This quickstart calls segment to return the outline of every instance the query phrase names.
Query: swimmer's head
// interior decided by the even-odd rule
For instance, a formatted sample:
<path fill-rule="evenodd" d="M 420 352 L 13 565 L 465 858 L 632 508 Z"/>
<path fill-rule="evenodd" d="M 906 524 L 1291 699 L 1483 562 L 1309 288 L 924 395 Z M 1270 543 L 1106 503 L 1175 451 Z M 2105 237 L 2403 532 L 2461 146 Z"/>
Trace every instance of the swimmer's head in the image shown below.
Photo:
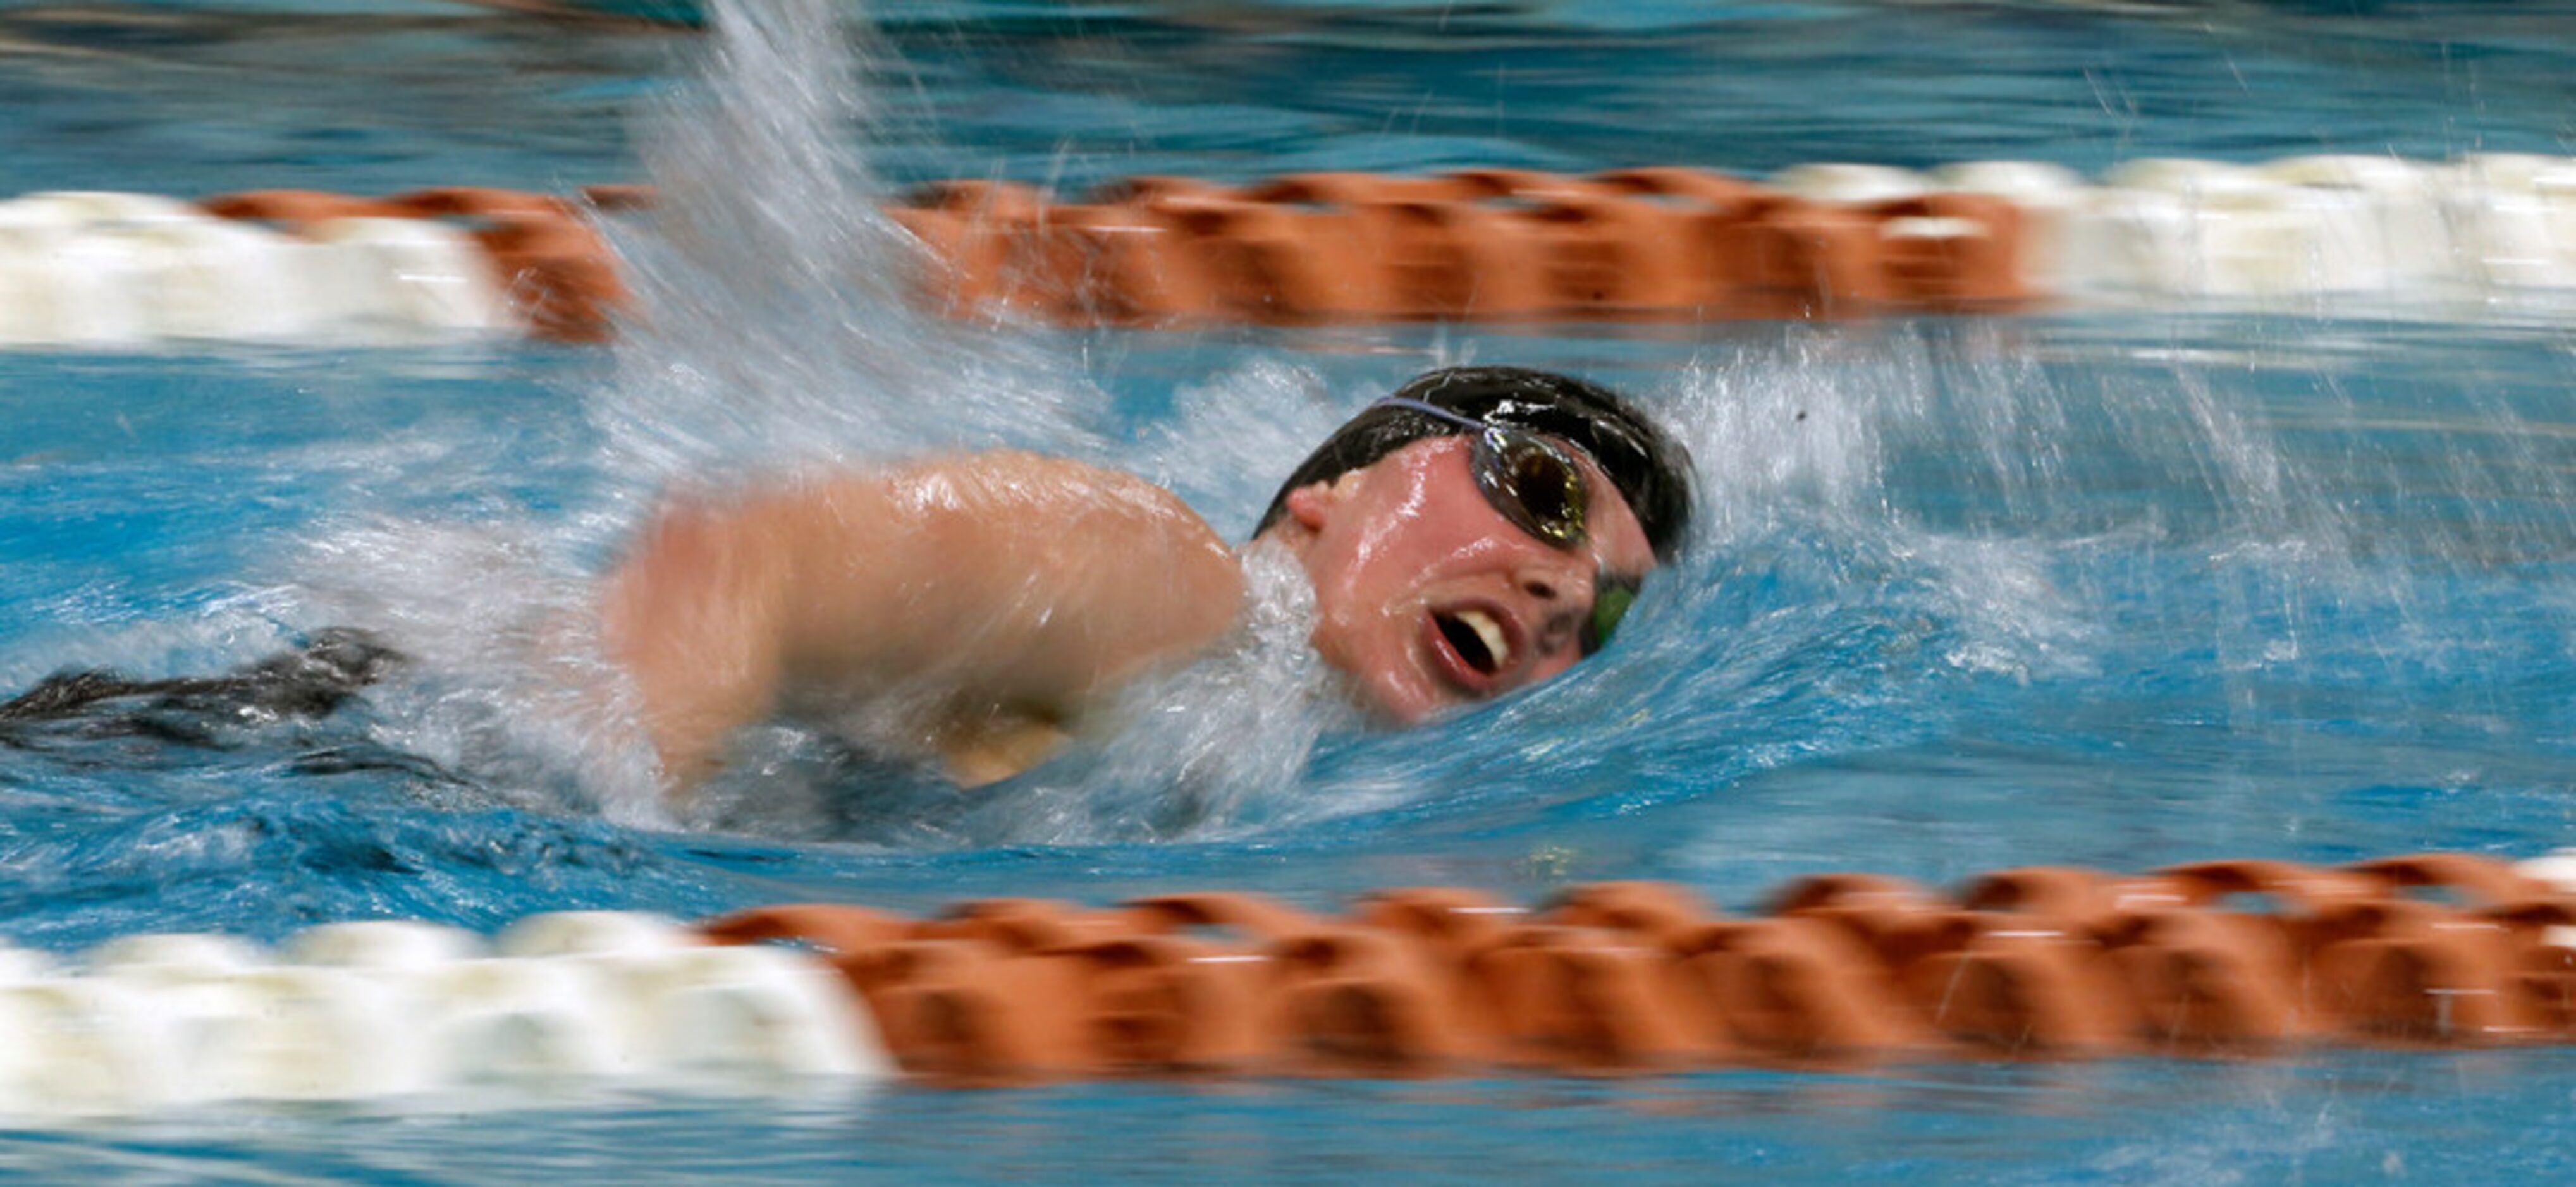
<path fill-rule="evenodd" d="M 1447 368 L 1421 376 L 1346 423 L 1297 468 L 1265 513 L 1256 532 L 1282 541 L 1299 556 L 1315 588 L 1319 622 L 1313 641 L 1323 658 L 1352 677 L 1366 701 L 1392 718 L 1409 722 L 1554 676 L 1603 643 L 1646 572 L 1679 552 L 1691 511 L 1690 463 L 1686 450 L 1617 395 L 1583 380 L 1516 367 Z"/>

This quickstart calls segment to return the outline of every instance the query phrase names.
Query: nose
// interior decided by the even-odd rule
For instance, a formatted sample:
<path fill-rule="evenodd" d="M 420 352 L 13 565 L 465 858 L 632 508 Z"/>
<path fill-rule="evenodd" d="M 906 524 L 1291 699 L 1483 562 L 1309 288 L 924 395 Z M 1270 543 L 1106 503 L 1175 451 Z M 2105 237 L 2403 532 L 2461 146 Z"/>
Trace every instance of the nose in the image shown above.
<path fill-rule="evenodd" d="M 1514 575 L 1519 592 L 1528 600 L 1528 620 L 1533 626 L 1535 651 L 1542 656 L 1573 648 L 1594 594 L 1592 571 L 1570 558 L 1560 560 L 1552 554 L 1546 561 L 1521 565 Z"/>

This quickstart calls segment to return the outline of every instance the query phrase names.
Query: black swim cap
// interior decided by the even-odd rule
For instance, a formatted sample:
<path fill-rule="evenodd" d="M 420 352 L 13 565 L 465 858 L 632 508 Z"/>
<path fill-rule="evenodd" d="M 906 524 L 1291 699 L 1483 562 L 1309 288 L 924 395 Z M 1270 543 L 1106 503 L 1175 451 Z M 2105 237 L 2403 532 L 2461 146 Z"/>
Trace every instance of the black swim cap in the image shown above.
<path fill-rule="evenodd" d="M 1587 454 L 1619 490 L 1660 561 L 1670 562 L 1680 549 L 1692 511 L 1691 462 L 1684 447 L 1615 393 L 1598 385 L 1559 374 L 1518 367 L 1453 367 L 1423 374 L 1393 393 L 1394 397 L 1420 401 L 1473 420 L 1530 431 L 1567 442 Z M 1256 537 L 1283 517 L 1290 492 L 1366 466 L 1415 441 L 1469 432 L 1464 426 L 1400 406 L 1374 404 L 1326 439 L 1287 479 L 1258 523 Z"/>

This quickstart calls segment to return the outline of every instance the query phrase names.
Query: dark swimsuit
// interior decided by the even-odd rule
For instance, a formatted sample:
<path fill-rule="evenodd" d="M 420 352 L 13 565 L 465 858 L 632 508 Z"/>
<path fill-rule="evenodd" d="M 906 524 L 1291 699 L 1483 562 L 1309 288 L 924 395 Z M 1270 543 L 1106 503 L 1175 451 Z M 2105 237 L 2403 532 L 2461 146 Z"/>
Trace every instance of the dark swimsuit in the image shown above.
<path fill-rule="evenodd" d="M 24 693 L 0 705 L 0 745 L 22 744 L 37 727 L 74 722 L 86 727 L 83 732 L 118 734 L 161 734 L 170 732 L 172 718 L 245 719 L 326 716 L 402 662 L 404 657 L 358 629 L 335 628 L 317 632 L 297 648 L 219 675 L 140 680 L 107 670 L 64 671 L 46 677 Z"/>

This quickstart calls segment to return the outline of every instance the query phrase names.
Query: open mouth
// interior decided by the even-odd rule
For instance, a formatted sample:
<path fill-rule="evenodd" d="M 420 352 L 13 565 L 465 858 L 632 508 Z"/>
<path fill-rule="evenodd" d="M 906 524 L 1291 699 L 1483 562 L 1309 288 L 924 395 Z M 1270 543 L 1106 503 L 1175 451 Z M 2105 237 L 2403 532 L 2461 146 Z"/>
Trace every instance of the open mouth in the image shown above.
<path fill-rule="evenodd" d="M 1433 620 L 1441 635 L 1466 666 L 1480 676 L 1494 676 L 1503 670 L 1512 660 L 1512 648 L 1505 628 L 1494 616 L 1478 609 L 1462 608 L 1455 610 L 1434 612 Z"/>

